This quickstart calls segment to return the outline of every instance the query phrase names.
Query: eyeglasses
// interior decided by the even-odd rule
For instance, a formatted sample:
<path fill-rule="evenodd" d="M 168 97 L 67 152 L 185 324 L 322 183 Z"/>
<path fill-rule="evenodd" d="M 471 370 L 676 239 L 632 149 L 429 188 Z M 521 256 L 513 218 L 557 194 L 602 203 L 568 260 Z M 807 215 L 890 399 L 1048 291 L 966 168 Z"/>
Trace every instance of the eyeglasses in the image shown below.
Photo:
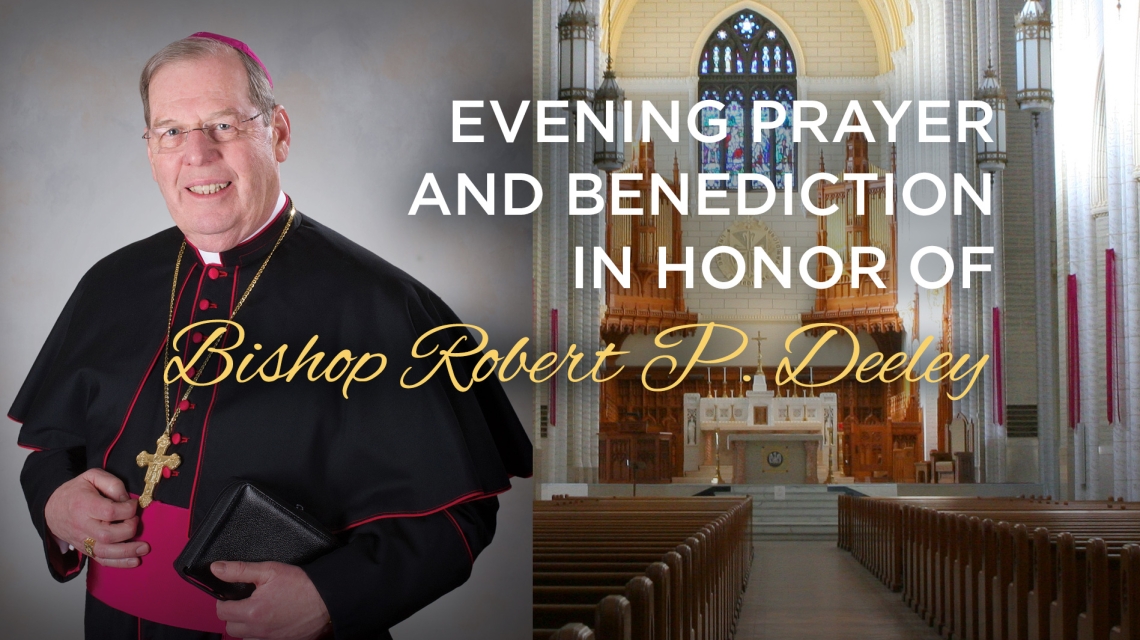
<path fill-rule="evenodd" d="M 215 142 L 219 143 L 231 141 L 237 138 L 243 131 L 242 125 L 261 117 L 263 113 L 258 113 L 246 119 L 239 120 L 239 116 L 227 116 L 215 121 L 196 128 L 183 128 L 177 125 L 152 128 L 141 136 L 159 151 L 164 152 L 179 148 L 193 131 L 202 131 L 206 137 Z"/>

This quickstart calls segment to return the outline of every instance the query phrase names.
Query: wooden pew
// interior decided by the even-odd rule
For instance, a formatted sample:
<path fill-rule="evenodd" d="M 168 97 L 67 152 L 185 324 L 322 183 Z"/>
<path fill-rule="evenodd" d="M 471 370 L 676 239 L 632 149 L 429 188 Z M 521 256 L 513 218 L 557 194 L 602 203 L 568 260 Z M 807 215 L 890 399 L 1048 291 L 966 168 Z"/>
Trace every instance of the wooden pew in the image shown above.
<path fill-rule="evenodd" d="M 535 503 L 534 564 L 534 637 L 543 639 L 562 634 L 578 639 L 593 621 L 596 640 L 717 640 L 730 638 L 751 562 L 751 499 L 746 497 L 706 497 L 698 498 L 623 498 L 558 500 Z M 629 620 L 628 631 L 619 618 L 627 610 Z M 624 599 L 625 607 L 615 604 L 614 597 Z"/>
<path fill-rule="evenodd" d="M 1114 627 L 1110 632 L 1110 640 L 1132 640 L 1140 637 L 1140 545 L 1129 544 L 1122 547 L 1121 558 L 1121 617 L 1120 624 Z"/>
<path fill-rule="evenodd" d="M 1140 639 L 1140 545 L 1140 504 L 1117 501 L 1060 502 L 1045 498 L 856 498 L 840 497 L 840 544 L 892 589 L 901 591 L 904 600 L 946 637 L 974 639 Z"/>

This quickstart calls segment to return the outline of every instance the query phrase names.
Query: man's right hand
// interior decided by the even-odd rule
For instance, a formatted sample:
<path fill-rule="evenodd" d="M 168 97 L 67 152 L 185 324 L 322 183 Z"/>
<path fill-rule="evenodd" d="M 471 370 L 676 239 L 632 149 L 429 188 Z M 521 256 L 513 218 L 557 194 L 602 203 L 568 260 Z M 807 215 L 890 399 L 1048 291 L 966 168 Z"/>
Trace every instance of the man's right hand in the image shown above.
<path fill-rule="evenodd" d="M 131 498 L 122 482 L 115 476 L 101 469 L 91 469 L 60 486 L 48 499 L 45 509 L 45 518 L 50 534 L 80 550 L 84 549 L 84 541 L 89 537 L 95 540 L 93 560 L 105 566 L 122 568 L 135 567 L 140 563 L 139 558 L 149 552 L 149 545 L 144 542 L 125 542 L 135 535 L 138 525 L 137 500 Z"/>

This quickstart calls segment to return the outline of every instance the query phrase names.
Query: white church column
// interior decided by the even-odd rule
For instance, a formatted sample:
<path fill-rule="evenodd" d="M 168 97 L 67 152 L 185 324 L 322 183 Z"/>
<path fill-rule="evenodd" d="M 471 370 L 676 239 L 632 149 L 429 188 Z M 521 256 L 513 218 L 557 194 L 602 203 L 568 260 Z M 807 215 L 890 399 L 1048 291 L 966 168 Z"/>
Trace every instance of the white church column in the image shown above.
<path fill-rule="evenodd" d="M 992 213 L 987 221 L 993 228 L 992 245 L 994 249 L 991 278 L 993 294 L 992 305 L 986 309 L 983 318 L 991 333 L 989 344 L 996 364 L 992 369 L 992 400 L 990 404 L 990 416 L 993 421 L 993 444 L 992 451 L 993 473 L 988 482 L 1006 482 L 1007 440 L 1005 421 L 1005 379 L 1007 367 L 1005 354 L 1007 337 L 1004 318 L 1006 311 L 1005 286 L 1005 252 L 1003 191 L 1004 173 L 999 171 L 994 177 L 992 196 Z M 999 358 L 1003 364 L 1000 368 L 996 365 Z"/>
<path fill-rule="evenodd" d="M 534 215 L 532 226 L 532 249 L 535 308 L 540 312 L 534 313 L 534 338 L 537 351 L 548 351 L 551 347 L 549 318 L 546 310 L 552 306 L 551 293 L 551 262 L 553 213 L 550 209 L 550 200 L 545 199 Z M 533 92 L 535 96 L 549 97 L 557 91 L 550 77 L 554 62 L 549 28 L 553 25 L 548 3 L 539 2 L 534 4 L 533 17 L 533 31 L 537 40 L 532 59 L 533 79 Z M 549 406 L 548 390 L 540 386 L 534 388 L 535 460 L 535 498 L 540 497 L 540 484 L 554 480 L 554 440 L 547 413 Z M 552 156 L 548 149 L 532 147 L 532 171 L 544 185 L 549 184 Z M 533 122 L 531 136 L 536 135 Z"/>
<path fill-rule="evenodd" d="M 588 482 L 589 453 L 591 432 L 583 422 L 584 414 L 582 389 L 566 383 L 561 386 L 565 389 L 566 407 L 565 427 L 568 432 L 568 477 L 570 482 Z M 565 324 L 566 348 L 571 344 L 582 346 L 584 333 L 583 300 L 591 289 L 577 289 L 572 285 L 574 274 L 566 273 L 566 279 L 568 305 Z M 569 258 L 577 246 L 589 247 L 588 229 L 580 217 L 568 218 L 568 241 L 563 254 Z M 587 145 L 571 142 L 570 149 L 569 171 L 577 173 L 588 172 L 593 152 Z M 568 122 L 574 123 L 572 110 L 568 115 Z M 569 135 L 574 136 L 572 124 L 567 129 Z M 567 258 L 565 263 L 572 263 Z M 592 280 L 584 280 L 587 284 Z"/>
<path fill-rule="evenodd" d="M 566 190 L 557 186 L 562 181 L 557 178 L 567 175 L 569 158 L 566 144 L 549 145 L 551 152 L 550 186 L 553 190 L 545 197 L 550 203 L 548 223 L 551 231 L 548 254 L 550 261 L 548 286 L 550 290 L 549 307 L 546 311 L 547 319 L 547 329 L 544 336 L 548 342 L 548 349 L 565 353 L 569 305 L 566 248 L 569 243 L 569 225 Z M 551 457 L 551 482 L 567 482 L 574 480 L 568 476 L 574 443 L 574 435 L 567 420 L 570 414 L 567 410 L 567 385 L 556 375 L 545 384 L 548 394 L 551 439 L 553 446 Z"/>
<path fill-rule="evenodd" d="M 598 344 L 598 311 L 602 293 L 591 288 L 575 289 L 571 266 L 574 247 L 604 246 L 601 215 L 570 218 L 567 174 L 594 171 L 591 141 L 575 143 L 573 100 L 570 108 L 552 117 L 565 116 L 566 123 L 555 133 L 568 135 L 570 142 L 535 144 L 534 171 L 544 188 L 543 205 L 534 216 L 534 243 L 535 346 L 537 353 L 556 351 L 564 354 L 572 343 L 585 355 L 580 366 L 593 367 Z M 596 384 L 569 384 L 563 374 L 535 387 L 535 422 L 540 426 L 536 435 L 538 454 L 537 474 L 540 482 L 597 482 L 599 391 Z M 534 50 L 534 95 L 539 99 L 557 100 L 559 92 L 559 19 L 568 7 L 565 1 L 537 2 L 533 13 L 537 41 Z M 588 10 L 597 16 L 598 2 L 589 2 Z M 536 119 L 532 118 L 532 135 L 536 135 Z M 593 282 L 588 272 L 583 281 Z"/>
<path fill-rule="evenodd" d="M 1122 413 L 1128 435 L 1128 501 L 1140 500 L 1140 147 L 1140 104 L 1133 110 L 1131 119 L 1132 141 L 1124 155 L 1126 172 L 1130 158 L 1133 178 L 1124 182 L 1122 188 L 1122 217 L 1124 221 L 1122 237 L 1122 255 L 1118 263 L 1121 268 L 1121 302 L 1123 357 Z M 1140 69 L 1134 68 L 1131 74 L 1134 80 Z"/>
<path fill-rule="evenodd" d="M 984 477 L 986 446 L 985 441 L 985 416 L 984 389 L 986 382 L 983 376 L 979 385 L 965 397 L 965 414 L 974 425 L 975 452 L 974 459 L 976 481 L 982 481 Z M 982 317 L 981 289 L 975 286 L 960 290 L 965 293 L 961 320 L 966 340 L 961 353 L 986 353 L 980 332 Z M 962 97 L 974 98 L 980 75 L 978 51 L 969 51 L 964 72 L 965 77 Z M 976 216 L 962 216 L 966 233 L 962 241 L 964 246 L 981 246 L 981 217 Z M 979 23 L 984 20 L 984 15 L 979 15 L 979 6 L 975 4 L 972 8 L 971 30 L 966 42 L 981 46 Z M 964 174 L 976 175 L 976 151 L 971 142 L 967 144 L 968 155 Z M 954 392 L 961 393 L 964 385 L 960 385 Z"/>
<path fill-rule="evenodd" d="M 1130 500 L 1140 498 L 1140 461 L 1136 411 L 1140 393 L 1140 316 L 1137 312 L 1137 256 L 1140 238 L 1137 234 L 1136 148 L 1137 86 L 1137 7 L 1132 3 L 1117 9 L 1115 3 L 1104 1 L 1101 6 L 1101 16 L 1108 17 L 1102 24 L 1105 51 L 1113 53 L 1104 56 L 1104 84 L 1106 111 L 1107 194 L 1109 235 L 1107 245 L 1116 255 L 1115 290 L 1116 313 L 1113 318 L 1115 335 L 1114 366 L 1114 425 L 1114 495 L 1125 496 Z"/>
<path fill-rule="evenodd" d="M 1085 444 L 1085 499 L 1097 499 L 1107 496 L 1111 489 L 1102 486 L 1102 465 L 1100 420 L 1105 410 L 1098 402 L 1103 384 L 1104 321 L 1099 314 L 1098 299 L 1103 299 L 1102 272 L 1098 272 L 1098 262 L 1096 252 L 1096 227 L 1092 212 L 1093 177 L 1091 170 L 1098 160 L 1092 156 L 1093 145 L 1091 140 L 1084 140 L 1084 156 L 1089 159 L 1084 170 L 1086 187 L 1083 191 L 1084 206 L 1077 212 L 1077 272 L 1081 285 L 1079 290 L 1081 367 L 1081 423 Z M 1103 16 L 1098 2 L 1090 2 L 1084 18 L 1091 27 L 1089 36 L 1085 40 L 1085 60 L 1094 64 L 1103 60 Z M 1100 89 L 1095 84 L 1086 95 L 1087 112 L 1091 117 L 1086 122 L 1096 121 L 1097 99 Z M 1103 83 L 1103 75 L 1098 80 Z"/>
<path fill-rule="evenodd" d="M 886 77 L 890 103 L 896 105 L 905 100 L 946 100 L 952 102 L 973 98 L 975 88 L 973 7 L 968 3 L 948 3 L 932 0 L 924 0 L 913 4 L 916 19 L 903 30 L 908 46 L 893 55 L 895 69 Z M 908 178 L 919 172 L 930 172 L 949 183 L 953 173 L 973 174 L 974 157 L 972 145 L 919 143 L 916 122 L 904 120 L 898 133 L 896 182 L 900 192 Z M 947 291 L 951 310 L 952 335 L 949 347 L 954 353 L 982 353 L 983 349 L 977 347 L 976 289 L 963 289 L 960 269 Z M 960 246 L 979 244 L 972 237 L 976 232 L 974 216 L 949 216 L 949 251 L 960 254 Z M 978 384 L 973 391 L 954 403 L 954 414 L 960 412 L 979 425 L 976 413 L 983 384 Z M 936 220 L 904 215 L 898 220 L 900 237 L 915 237 Z M 931 417 L 926 450 L 936 446 L 939 424 Z M 936 407 L 939 390 L 923 388 L 923 402 Z M 915 188 L 916 202 L 931 202 L 933 191 Z M 958 114 L 953 109 L 947 114 L 949 130 L 956 131 Z M 975 464 L 979 464 L 982 447 L 975 444 Z M 908 254 L 904 251 L 899 269 L 906 269 Z M 925 328 L 940 320 L 926 317 Z M 938 245 L 946 246 L 946 238 L 936 239 Z M 949 215 L 948 207 L 935 216 Z M 961 392 L 962 383 L 956 383 L 955 392 Z M 923 334 L 939 332 L 926 330 L 920 329 Z"/>
<path fill-rule="evenodd" d="M 1122 359 L 1125 364 L 1121 369 L 1123 376 L 1121 409 L 1128 434 L 1128 500 L 1140 500 L 1140 80 L 1136 79 L 1140 71 L 1140 7 L 1133 3 L 1123 9 L 1120 24 L 1121 31 L 1115 39 L 1125 56 L 1121 61 L 1122 94 L 1127 91 L 1134 97 L 1131 102 L 1124 100 L 1119 103 L 1120 110 L 1118 139 L 1121 149 L 1121 174 L 1122 180 L 1120 200 L 1122 224 L 1121 253 L 1118 263 L 1121 268 Z M 1136 25 L 1130 31 L 1126 25 Z"/>
<path fill-rule="evenodd" d="M 575 399 L 574 411 L 569 418 L 570 426 L 579 432 L 577 473 L 579 482 L 598 483 L 600 408 L 600 385 L 588 381 L 577 384 L 568 383 L 570 396 Z M 575 326 L 570 332 L 583 358 L 581 364 L 584 370 L 591 370 L 597 359 L 596 353 L 600 345 L 600 320 L 599 309 L 604 300 L 604 291 L 587 286 L 582 289 L 572 289 L 571 304 Z M 567 248 L 567 264 L 575 246 L 582 246 L 589 252 L 591 247 L 605 247 L 604 213 L 590 216 L 576 216 L 570 223 L 574 228 L 575 245 Z M 602 29 L 609 28 L 609 22 L 602 17 L 603 2 L 588 2 L 599 26 L 594 59 L 595 86 L 599 86 L 606 64 L 602 47 L 603 37 Z M 580 153 L 572 171 L 583 173 L 597 172 L 594 162 L 593 136 L 588 136 L 583 143 L 575 145 Z M 592 260 L 590 266 L 582 281 L 590 285 L 593 281 Z M 574 274 L 568 274 L 567 286 L 571 287 Z"/>
<path fill-rule="evenodd" d="M 1106 252 L 1103 285 L 1098 292 L 1105 304 L 1105 313 L 1101 326 L 1103 363 L 1101 371 L 1105 382 L 1105 411 L 1107 428 L 1111 431 L 1113 460 L 1111 496 L 1124 496 L 1127 492 L 1127 433 L 1123 419 L 1119 412 L 1120 362 L 1118 308 L 1110 308 L 1110 301 L 1119 300 L 1119 262 L 1111 266 Z M 1120 114 L 1117 108 L 1109 108 L 1104 111 L 1106 135 L 1105 157 L 1108 238 L 1105 247 L 1119 259 L 1123 247 L 1123 222 L 1121 206 L 1122 184 L 1121 148 L 1119 138 Z M 1128 84 L 1127 78 L 1120 78 L 1118 61 L 1113 54 L 1104 58 L 1104 104 L 1114 105 L 1126 103 L 1125 88 L 1116 84 Z M 1102 28 L 1107 51 L 1115 51 L 1112 42 L 1114 28 L 1104 24 Z M 1109 268 L 1113 271 L 1110 281 Z"/>
<path fill-rule="evenodd" d="M 1046 495 L 1061 497 L 1059 474 L 1060 461 L 1057 442 L 1062 428 L 1059 401 L 1062 392 L 1058 380 L 1058 317 L 1056 288 L 1053 284 L 1056 261 L 1054 212 L 1056 205 L 1054 192 L 1053 157 L 1053 113 L 1049 110 L 1038 116 L 1033 132 L 1035 246 L 1036 250 L 1035 267 L 1038 294 L 1036 302 L 1038 418 L 1039 459 L 1040 481 Z"/>
<path fill-rule="evenodd" d="M 995 388 L 993 375 L 996 370 L 996 360 L 994 352 L 992 310 L 995 305 L 994 289 L 992 285 L 993 273 L 972 278 L 972 286 L 979 289 L 980 305 L 977 309 L 977 318 L 980 322 L 981 348 L 978 352 L 990 354 L 991 358 L 981 391 L 981 401 L 979 411 L 979 425 L 984 435 L 983 480 L 987 482 L 995 481 L 997 474 L 997 448 L 994 416 Z M 980 218 L 980 246 L 995 247 L 994 223 L 991 218 Z M 1000 215 L 1000 209 L 996 209 L 992 215 Z"/>
<path fill-rule="evenodd" d="M 997 231 L 1001 214 L 1001 206 L 994 206 L 989 217 L 979 217 L 979 246 L 994 247 L 995 255 L 989 257 L 994 270 L 987 274 L 971 278 L 971 289 L 977 287 L 974 322 L 980 323 L 977 353 L 990 353 L 991 360 L 981 389 L 973 392 L 980 394 L 977 418 L 982 437 L 983 446 L 979 465 L 982 470 L 981 480 L 985 482 L 1001 481 L 999 459 L 1002 454 L 995 421 L 995 388 L 996 356 L 994 352 L 993 309 L 998 305 L 996 285 L 1000 279 L 997 273 Z M 1000 68 L 1000 57 L 997 47 L 996 0 L 977 0 L 978 60 L 980 73 L 976 79 L 977 86 L 981 86 L 983 79 L 982 74 L 992 68 Z M 995 205 L 1000 199 L 996 197 L 1000 192 L 1000 180 L 995 173 L 994 186 Z M 976 185 L 985 175 L 978 171 Z"/>
<path fill-rule="evenodd" d="M 1092 151 L 1091 132 L 1099 75 L 1096 71 L 1101 57 L 1099 34 L 1100 11 L 1095 2 L 1080 0 L 1056 0 L 1054 7 L 1055 114 L 1058 124 L 1069 132 L 1056 138 L 1058 188 L 1063 197 L 1059 207 L 1066 222 L 1065 233 L 1066 260 L 1058 267 L 1075 276 L 1077 284 L 1077 343 L 1079 350 L 1079 382 L 1069 379 L 1067 385 L 1075 385 L 1080 395 L 1079 412 L 1072 406 L 1070 412 L 1079 413 L 1079 421 L 1073 436 L 1073 497 L 1079 499 L 1100 496 L 1098 414 L 1102 408 L 1096 405 L 1098 380 L 1104 379 L 1098 367 L 1097 350 L 1103 351 L 1103 321 L 1097 317 L 1096 292 L 1098 285 L 1095 251 L 1095 229 L 1091 206 Z"/>
<path fill-rule="evenodd" d="M 1080 343 L 1081 393 L 1080 429 L 1085 443 L 1085 486 L 1084 499 L 1094 499 L 1101 496 L 1100 479 L 1100 440 L 1099 417 L 1102 408 L 1097 406 L 1098 380 L 1103 380 L 1097 351 L 1103 349 L 1103 340 L 1098 340 L 1104 327 L 1097 312 L 1098 279 L 1096 270 L 1097 264 L 1095 252 L 1095 223 L 1088 206 L 1077 212 L 1075 242 L 1076 257 L 1075 270 L 1078 276 L 1079 338 Z M 1089 202 L 1086 195 L 1085 204 Z"/>
<path fill-rule="evenodd" d="M 1075 497 L 1080 500 L 1100 496 L 1098 405 L 1098 380 L 1102 380 L 1097 354 L 1105 345 L 1098 337 L 1104 328 L 1097 304 L 1097 288 L 1096 229 L 1092 215 L 1091 188 L 1093 158 L 1090 136 L 1068 136 L 1065 147 L 1065 177 L 1069 227 L 1069 274 L 1076 274 L 1077 298 L 1077 341 L 1080 348 L 1080 418 L 1075 436 Z M 1058 87 L 1058 107 L 1065 103 L 1066 109 L 1057 113 L 1069 122 L 1093 123 L 1097 88 L 1095 81 L 1071 79 L 1075 86 Z M 1066 46 L 1085 48 L 1084 60 L 1100 60 L 1092 50 L 1090 39 L 1074 37 Z M 1069 68 L 1067 75 L 1077 72 L 1076 68 Z"/>
<path fill-rule="evenodd" d="M 1091 143 L 1086 139 L 1081 139 L 1082 144 L 1073 144 L 1065 151 L 1072 156 L 1066 171 L 1067 182 L 1074 187 L 1068 191 L 1069 249 L 1069 273 L 1076 275 L 1077 297 L 1077 328 L 1079 351 L 1079 401 L 1077 430 L 1075 434 L 1075 497 L 1080 500 L 1095 497 L 1099 489 L 1097 408 L 1095 401 L 1097 395 L 1096 380 L 1098 376 L 1096 350 L 1104 345 L 1094 338 L 1098 335 L 1095 293 L 1097 281 L 1096 272 L 1094 222 L 1091 212 L 1089 188 L 1090 179 Z"/>
<path fill-rule="evenodd" d="M 576 482 L 597 482 L 598 470 L 599 386 L 592 383 L 566 384 L 567 412 L 567 427 L 571 432 L 569 465 L 571 474 Z M 567 320 L 567 346 L 574 343 L 583 355 L 581 370 L 590 370 L 595 363 L 598 346 L 600 291 L 591 287 L 593 276 L 591 269 L 583 275 L 584 288 L 578 289 L 573 286 L 574 273 L 566 273 L 569 295 L 569 312 Z M 605 246 L 599 227 L 604 223 L 604 217 L 600 214 L 591 216 L 576 216 L 569 219 L 571 241 L 566 248 L 564 262 L 569 263 L 575 247 L 584 247 L 586 252 L 591 252 L 591 247 Z M 572 171 L 579 173 L 594 172 L 592 145 L 588 142 L 570 145 Z"/>
<path fill-rule="evenodd" d="M 542 205 L 534 214 L 533 225 L 534 303 L 537 311 L 534 317 L 534 339 L 536 352 L 546 352 L 560 348 L 553 340 L 557 327 L 552 325 L 555 310 L 565 309 L 565 289 L 559 284 L 566 280 L 561 273 L 565 263 L 560 256 L 565 243 L 565 218 L 555 177 L 566 172 L 566 151 L 562 145 L 534 145 L 533 171 L 544 187 L 545 194 Z M 534 414 L 536 453 L 536 493 L 541 483 L 566 482 L 566 441 L 557 410 L 557 381 L 535 386 Z M 533 51 L 534 96 L 554 100 L 558 95 L 557 21 L 561 8 L 555 3 L 539 2 L 534 5 L 534 32 L 538 41 Z M 532 139 L 536 139 L 535 122 L 532 118 Z"/>

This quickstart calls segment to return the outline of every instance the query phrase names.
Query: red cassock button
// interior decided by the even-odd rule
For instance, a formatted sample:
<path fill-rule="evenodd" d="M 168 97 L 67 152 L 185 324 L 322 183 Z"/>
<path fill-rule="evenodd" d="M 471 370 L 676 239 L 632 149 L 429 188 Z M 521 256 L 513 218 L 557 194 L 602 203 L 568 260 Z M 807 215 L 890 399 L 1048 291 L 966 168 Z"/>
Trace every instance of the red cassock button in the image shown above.
<path fill-rule="evenodd" d="M 201 299 L 198 305 L 200 310 L 204 311 L 210 308 L 210 301 L 206 299 Z"/>
<path fill-rule="evenodd" d="M 178 406 L 181 411 L 187 411 L 193 408 L 193 405 L 187 400 L 185 399 L 180 402 Z"/>
<path fill-rule="evenodd" d="M 174 433 L 171 437 L 172 444 L 177 445 L 185 441 L 180 433 Z"/>
<path fill-rule="evenodd" d="M 194 332 L 191 337 L 192 341 L 196 344 L 202 342 L 204 338 L 202 332 Z"/>
<path fill-rule="evenodd" d="M 163 478 L 170 478 L 171 476 L 171 469 L 167 467 L 163 467 L 162 470 L 162 474 Z"/>
<path fill-rule="evenodd" d="M 219 270 L 214 267 L 210 267 L 207 272 L 208 277 L 212 280 L 216 280 L 219 276 Z"/>
<path fill-rule="evenodd" d="M 189 367 L 186 371 L 187 377 L 188 375 L 191 379 L 192 378 L 196 375 L 196 368 L 192 367 Z"/>

